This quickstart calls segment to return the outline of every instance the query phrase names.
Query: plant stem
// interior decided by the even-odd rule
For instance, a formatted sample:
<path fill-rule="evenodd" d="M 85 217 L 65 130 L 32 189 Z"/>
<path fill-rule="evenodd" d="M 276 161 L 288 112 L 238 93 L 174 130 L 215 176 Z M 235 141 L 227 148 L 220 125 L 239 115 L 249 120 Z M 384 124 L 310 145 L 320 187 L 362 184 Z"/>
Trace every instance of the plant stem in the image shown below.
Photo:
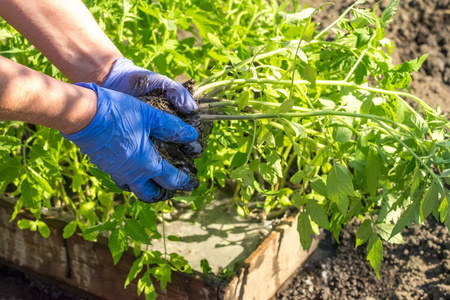
<path fill-rule="evenodd" d="M 220 81 L 205 85 L 197 89 L 194 94 L 194 98 L 199 98 L 202 93 L 209 89 L 231 85 L 238 84 L 272 84 L 289 85 L 293 84 L 300 85 L 310 85 L 311 82 L 304 80 L 285 80 L 263 79 L 256 79 L 253 78 L 249 79 L 232 79 Z M 403 92 L 386 90 L 355 84 L 340 80 L 317 80 L 315 84 L 319 85 L 342 86 L 383 94 L 395 96 L 401 96 L 408 97 L 415 100 L 423 107 L 425 111 L 432 114 L 436 116 L 436 114 L 423 100 L 416 96 L 409 93 Z"/>

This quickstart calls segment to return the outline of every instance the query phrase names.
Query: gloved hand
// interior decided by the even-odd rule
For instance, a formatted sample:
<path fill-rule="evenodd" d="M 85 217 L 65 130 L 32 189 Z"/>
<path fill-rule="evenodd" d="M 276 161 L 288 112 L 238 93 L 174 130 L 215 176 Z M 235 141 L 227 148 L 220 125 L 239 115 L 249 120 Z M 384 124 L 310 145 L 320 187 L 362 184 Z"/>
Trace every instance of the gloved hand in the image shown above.
<path fill-rule="evenodd" d="M 81 152 L 88 155 L 93 163 L 101 170 L 110 174 L 113 180 L 120 188 L 130 190 L 141 200 L 145 202 L 153 202 L 166 200 L 172 196 L 174 190 L 192 190 L 198 187 L 199 181 L 180 171 L 161 157 L 154 148 L 149 136 L 165 141 L 180 143 L 195 141 L 198 137 L 196 130 L 175 116 L 166 113 L 125 94 L 102 88 L 92 83 L 78 83 L 77 85 L 94 90 L 98 96 L 98 110 L 92 122 L 85 128 L 77 133 L 63 136 L 72 141 L 80 148 Z"/>
<path fill-rule="evenodd" d="M 102 85 L 102 87 L 125 93 L 135 97 L 147 95 L 151 91 L 157 89 L 161 89 L 167 93 L 166 96 L 168 99 L 176 108 L 185 113 L 189 113 L 197 109 L 198 107 L 195 101 L 190 94 L 180 83 L 173 81 L 167 77 L 136 66 L 131 60 L 122 57 L 117 59 L 105 82 Z"/>

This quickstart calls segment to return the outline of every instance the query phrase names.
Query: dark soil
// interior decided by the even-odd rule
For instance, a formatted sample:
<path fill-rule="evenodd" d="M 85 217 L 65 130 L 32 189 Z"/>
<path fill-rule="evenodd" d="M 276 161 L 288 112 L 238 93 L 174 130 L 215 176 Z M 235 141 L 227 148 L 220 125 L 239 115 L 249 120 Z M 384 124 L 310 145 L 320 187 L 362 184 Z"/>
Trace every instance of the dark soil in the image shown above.
<path fill-rule="evenodd" d="M 341 232 L 339 245 L 334 242 L 331 235 L 327 235 L 320 248 L 292 280 L 292 282 L 277 293 L 276 299 L 450 299 L 450 237 L 448 229 L 430 218 L 423 226 L 415 224 L 403 233 L 407 244 L 394 245 L 383 242 L 384 254 L 379 280 L 366 259 L 365 245 L 355 249 L 355 234 L 359 225 L 355 220 L 348 229 Z M 420 97 L 434 109 L 438 104 L 445 113 L 450 114 L 450 0 L 401 0 L 397 13 L 387 32 L 387 37 L 394 41 L 396 47 L 393 54 L 394 62 L 398 64 L 430 53 L 421 70 L 413 75 L 412 92 Z M 329 8 L 320 14 L 322 26 L 326 26 L 355 1 L 343 0 L 335 1 L 336 7 Z M 380 8 L 384 9 L 390 1 L 385 0 L 380 3 Z M 317 1 L 311 6 L 315 7 L 329 1 Z M 366 7 L 373 7 L 375 1 L 369 0 Z M 334 251 L 333 255 L 329 256 L 330 251 Z"/>
<path fill-rule="evenodd" d="M 198 113 L 185 114 L 177 110 L 167 99 L 164 91 L 160 89 L 151 91 L 148 95 L 138 98 L 141 100 L 161 110 L 174 115 L 180 118 L 186 123 L 192 125 L 197 131 L 199 136 L 198 140 L 187 144 L 180 144 L 162 141 L 151 137 L 152 142 L 160 155 L 166 160 L 177 168 L 194 177 L 197 173 L 197 169 L 193 159 L 200 157 L 206 148 L 207 144 L 206 137 L 210 134 L 212 127 L 201 121 Z M 182 84 L 192 95 L 193 93 L 194 80 L 189 80 Z"/>
<path fill-rule="evenodd" d="M 340 235 L 340 244 L 337 246 L 330 234 L 326 236 L 319 249 L 289 285 L 284 290 L 277 292 L 277 299 L 424 299 L 450 299 L 450 235 L 447 229 L 433 219 L 429 219 L 424 226 L 415 224 L 403 234 L 407 244 L 394 245 L 383 241 L 384 255 L 380 273 L 380 280 L 376 277 L 375 273 L 366 258 L 366 249 L 364 245 L 355 249 L 355 233 L 360 224 L 359 220 L 352 222 L 347 229 L 342 231 Z M 331 248 L 336 252 L 330 258 L 326 255 Z"/>

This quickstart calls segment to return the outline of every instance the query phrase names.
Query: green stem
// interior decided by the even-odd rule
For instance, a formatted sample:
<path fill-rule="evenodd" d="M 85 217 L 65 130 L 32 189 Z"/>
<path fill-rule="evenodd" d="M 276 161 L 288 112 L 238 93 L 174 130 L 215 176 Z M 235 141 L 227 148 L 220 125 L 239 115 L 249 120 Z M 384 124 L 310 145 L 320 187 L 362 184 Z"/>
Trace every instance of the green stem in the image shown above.
<path fill-rule="evenodd" d="M 345 81 L 347 82 L 360 63 L 362 59 L 365 55 L 368 50 L 368 48 L 366 48 L 362 53 L 361 55 L 356 62 L 344 80 Z"/>
<path fill-rule="evenodd" d="M 364 90 L 376 93 L 389 95 L 396 96 L 402 96 L 410 98 L 416 100 L 421 106 L 425 111 L 436 117 L 442 118 L 427 104 L 423 100 L 416 96 L 409 93 L 396 91 L 385 90 L 356 84 L 347 82 L 340 80 L 316 80 L 316 85 L 344 86 L 356 89 Z M 219 81 L 198 88 L 194 94 L 194 98 L 198 98 L 203 92 L 209 89 L 231 85 L 236 84 L 272 84 L 291 85 L 292 83 L 291 80 L 258 79 L 252 79 L 234 79 Z M 304 80 L 294 80 L 292 84 L 302 85 L 310 85 L 311 82 Z"/>
<path fill-rule="evenodd" d="M 330 29 L 340 21 L 354 6 L 356 4 L 353 4 L 344 11 L 336 20 L 323 30 L 317 35 L 316 34 L 315 40 L 316 40 Z"/>

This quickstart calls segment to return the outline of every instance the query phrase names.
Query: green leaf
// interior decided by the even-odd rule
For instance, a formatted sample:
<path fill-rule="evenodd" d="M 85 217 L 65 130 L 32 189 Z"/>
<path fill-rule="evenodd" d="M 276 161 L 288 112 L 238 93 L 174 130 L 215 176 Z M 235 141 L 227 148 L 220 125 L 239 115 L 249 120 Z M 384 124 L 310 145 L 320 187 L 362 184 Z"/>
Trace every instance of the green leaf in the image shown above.
<path fill-rule="evenodd" d="M 391 234 L 394 227 L 394 225 L 389 223 L 379 223 L 375 225 L 378 227 L 381 238 L 389 242 L 389 243 L 398 244 L 403 244 L 407 242 L 403 239 L 403 237 L 400 233 L 396 235 L 391 238 Z"/>
<path fill-rule="evenodd" d="M 236 152 L 236 153 L 233 157 L 231 161 L 230 166 L 230 167 L 234 168 L 232 167 L 238 168 L 243 166 L 247 161 L 247 154 L 245 153 L 240 152 Z"/>
<path fill-rule="evenodd" d="M 176 24 L 176 20 L 171 19 L 167 19 L 163 17 L 160 17 L 160 19 L 161 21 L 169 32 L 172 31 L 176 30 L 177 28 Z"/>
<path fill-rule="evenodd" d="M 438 215 L 439 201 L 439 189 L 438 184 L 434 179 L 431 185 L 426 192 L 424 197 L 421 202 L 420 213 L 421 211 L 421 219 L 424 220 L 428 217 L 430 213 L 432 213 L 436 216 Z"/>
<path fill-rule="evenodd" d="M 302 37 L 304 41 L 309 42 L 313 39 L 313 36 L 315 32 L 316 26 L 317 28 L 318 23 L 314 22 L 311 22 L 304 31 Z"/>
<path fill-rule="evenodd" d="M 85 202 L 80 205 L 80 210 L 79 210 L 82 215 L 86 215 L 90 213 L 96 206 L 95 202 Z"/>
<path fill-rule="evenodd" d="M 173 235 L 170 235 L 167 237 L 169 241 L 174 241 L 172 242 L 181 241 L 181 238 L 177 236 Z"/>
<path fill-rule="evenodd" d="M 209 264 L 209 263 L 206 259 L 202 259 L 201 262 L 201 267 L 203 274 L 209 274 L 212 270 L 212 269 Z"/>
<path fill-rule="evenodd" d="M 117 225 L 117 220 L 113 218 L 111 218 L 111 219 L 105 222 L 88 228 L 84 230 L 83 231 L 82 235 L 85 236 L 89 235 L 95 232 L 105 231 L 109 231 L 114 229 Z"/>
<path fill-rule="evenodd" d="M 63 230 L 63 238 L 66 239 L 72 236 L 75 232 L 77 227 L 78 227 L 78 223 L 77 220 L 74 220 L 66 225 Z"/>
<path fill-rule="evenodd" d="M 307 250 L 311 243 L 311 235 L 314 235 L 314 232 L 312 228 L 310 219 L 307 213 L 305 212 L 300 212 L 300 213 L 298 217 L 297 232 L 298 230 L 300 240 L 303 250 Z"/>
<path fill-rule="evenodd" d="M 381 21 L 383 23 L 383 27 L 385 27 L 389 25 L 392 21 L 392 19 L 396 12 L 399 2 L 399 0 L 392 0 L 383 12 L 382 14 Z"/>
<path fill-rule="evenodd" d="M 377 275 L 378 279 L 380 279 L 380 275 L 379 274 L 381 267 L 381 262 L 383 259 L 383 248 L 381 238 L 376 234 L 374 232 L 370 238 L 369 243 L 367 247 L 367 259 L 370 263 L 372 267 L 375 271 Z"/>
<path fill-rule="evenodd" d="M 307 64 L 304 69 L 303 71 L 303 75 L 304 79 L 312 83 L 315 83 L 317 75 L 317 71 L 311 64 Z"/>
<path fill-rule="evenodd" d="M 150 270 L 148 269 L 144 274 L 144 276 L 140 279 L 139 279 L 137 287 L 138 291 L 138 295 L 139 295 L 144 291 L 145 296 L 147 300 L 155 300 L 157 299 L 157 295 L 150 277 Z"/>
<path fill-rule="evenodd" d="M 184 273 L 188 273 L 188 274 L 192 273 L 192 270 L 187 261 L 185 258 L 177 253 L 171 253 L 170 256 L 170 262 L 174 268 L 175 268 L 179 271 L 183 272 Z"/>
<path fill-rule="evenodd" d="M 207 33 L 207 38 L 212 45 L 217 48 L 221 50 L 225 48 L 221 42 L 220 39 L 210 32 Z"/>
<path fill-rule="evenodd" d="M 27 219 L 22 219 L 20 220 L 19 220 L 17 224 L 20 229 L 29 229 L 31 227 L 32 223 L 33 222 Z"/>
<path fill-rule="evenodd" d="M 366 182 L 369 192 L 370 195 L 373 199 L 376 195 L 378 190 L 378 179 L 381 173 L 381 161 L 379 155 L 375 154 L 371 151 L 370 150 L 367 160 L 368 164 L 366 168 L 365 169 L 365 174 Z"/>
<path fill-rule="evenodd" d="M 279 113 L 286 113 L 290 111 L 293 107 L 295 103 L 296 102 L 292 99 L 288 99 L 284 101 L 279 108 Z"/>
<path fill-rule="evenodd" d="M 311 17 L 314 14 L 315 10 L 314 8 L 309 7 L 297 13 L 289 14 L 288 13 L 285 17 L 285 22 L 291 25 L 296 25 L 297 22 Z"/>
<path fill-rule="evenodd" d="M 333 139 L 338 142 L 342 143 L 346 143 L 350 141 L 352 141 L 351 140 L 353 133 L 350 129 L 342 125 L 339 125 L 335 127 L 333 131 Z"/>
<path fill-rule="evenodd" d="M 141 210 L 138 217 L 142 225 L 146 228 L 155 233 L 158 232 L 157 227 L 157 217 L 155 213 L 151 208 L 151 205 L 144 203 L 140 202 L 139 205 L 141 206 Z"/>
<path fill-rule="evenodd" d="M 340 164 L 336 163 L 332 168 L 327 178 L 327 194 L 331 201 L 335 202 L 343 215 L 346 215 L 349 201 L 348 196 L 354 196 L 354 189 L 352 180 L 351 175 L 348 169 L 344 166 Z"/>
<path fill-rule="evenodd" d="M 395 67 L 398 72 L 409 72 L 409 73 L 413 72 L 417 72 L 421 67 L 424 61 L 425 61 L 429 54 L 425 54 L 419 58 L 416 58 L 410 61 L 405 62 Z"/>
<path fill-rule="evenodd" d="M 327 197 L 327 191 L 325 182 L 319 177 L 315 177 L 309 181 L 312 189 L 320 195 Z"/>
<path fill-rule="evenodd" d="M 270 155 L 266 158 L 267 160 L 267 165 L 272 168 L 276 175 L 281 178 L 283 175 L 280 156 L 275 152 L 277 151 L 272 151 Z"/>
<path fill-rule="evenodd" d="M 318 225 L 323 228 L 328 230 L 329 228 L 329 221 L 326 208 L 318 203 L 318 201 L 314 199 L 308 199 L 307 202 L 306 207 L 308 214 L 312 220 L 313 221 Z"/>
<path fill-rule="evenodd" d="M 366 219 L 361 225 L 358 229 L 356 235 L 356 239 L 355 248 L 356 248 L 363 244 L 370 238 L 373 233 L 373 230 L 371 224 L 372 224 L 371 220 L 367 219 Z"/>
<path fill-rule="evenodd" d="M 17 138 L 12 136 L 0 135 L 0 151 L 10 152 L 12 149 L 20 145 L 20 139 Z"/>
<path fill-rule="evenodd" d="M 169 264 L 165 263 L 164 263 L 157 267 L 153 268 L 152 267 L 151 272 L 153 275 L 160 283 L 161 290 L 165 291 L 168 282 L 171 282 L 171 268 Z"/>
<path fill-rule="evenodd" d="M 395 225 L 389 238 L 393 237 L 402 231 L 406 227 L 411 227 L 411 223 L 414 221 L 419 220 L 420 216 L 420 201 L 416 201 L 409 205 L 408 207 L 403 213 Z"/>
<path fill-rule="evenodd" d="M 124 287 L 125 288 L 130 284 L 133 279 L 137 277 L 137 276 L 141 271 L 143 267 L 143 257 L 141 257 L 134 261 L 134 262 L 129 272 L 125 282 Z"/>
<path fill-rule="evenodd" d="M 116 185 L 112 180 L 109 174 L 108 174 L 104 172 L 95 167 L 90 167 L 89 169 L 93 176 L 99 180 L 102 185 L 108 188 L 108 192 L 115 193 L 119 193 L 123 192 L 120 188 L 116 186 Z"/>
<path fill-rule="evenodd" d="M 242 110 L 248 103 L 250 95 L 250 92 L 247 90 L 245 90 L 241 95 L 240 99 L 239 97 L 238 108 L 240 110 Z"/>
<path fill-rule="evenodd" d="M 46 223 L 42 222 L 43 221 L 38 221 L 38 228 L 40 233 L 42 237 L 47 238 L 50 236 L 50 230 Z"/>
<path fill-rule="evenodd" d="M 127 219 L 127 220 L 124 227 L 125 233 L 129 236 L 134 240 L 139 242 L 143 244 L 150 244 L 150 240 L 148 235 L 143 227 L 134 219 Z"/>
<path fill-rule="evenodd" d="M 124 251 L 128 244 L 127 243 L 127 239 L 125 234 L 122 229 L 123 228 L 115 228 L 117 229 L 113 230 L 109 238 L 108 246 L 113 257 L 114 262 L 115 266 L 120 259 L 123 254 Z"/>

